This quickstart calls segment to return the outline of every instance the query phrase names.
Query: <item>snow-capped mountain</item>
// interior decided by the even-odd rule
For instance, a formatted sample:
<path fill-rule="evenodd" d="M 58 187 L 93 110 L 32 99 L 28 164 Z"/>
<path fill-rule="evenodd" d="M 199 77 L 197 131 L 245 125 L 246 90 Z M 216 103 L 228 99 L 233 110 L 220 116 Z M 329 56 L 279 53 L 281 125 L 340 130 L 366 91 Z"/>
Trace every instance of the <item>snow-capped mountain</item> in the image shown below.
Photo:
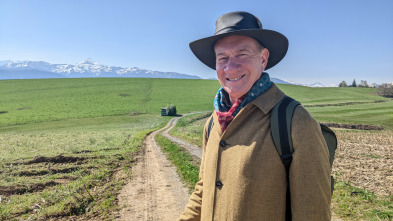
<path fill-rule="evenodd" d="M 164 72 L 147 70 L 136 67 L 130 68 L 102 65 L 89 58 L 75 65 L 69 64 L 52 64 L 42 61 L 0 61 L 0 80 L 9 79 L 29 79 L 52 78 L 77 78 L 100 77 L 116 77 L 139 78 L 171 78 L 194 79 L 200 79 L 200 77 L 192 75 L 182 74 L 174 72 Z M 302 84 L 288 80 L 283 80 L 276 78 L 270 78 L 275 83 L 297 85 L 312 87 L 326 87 L 320 83 L 310 84 Z M 211 78 L 216 80 L 218 78 Z"/>
<path fill-rule="evenodd" d="M 323 84 L 319 82 L 306 84 L 300 83 L 290 80 L 281 80 L 283 82 L 276 82 L 274 80 L 271 80 L 276 83 L 288 84 L 295 85 L 310 87 L 327 87 L 327 85 L 323 85 Z M 337 85 L 331 85 L 329 86 L 328 87 L 330 87 L 337 87 Z M 279 80 L 281 79 L 277 79 Z"/>
<path fill-rule="evenodd" d="M 304 86 L 313 87 L 326 87 L 326 86 L 319 82 L 315 82 L 317 83 L 308 84 L 304 84 Z"/>
<path fill-rule="evenodd" d="M 276 83 L 277 84 L 284 84 L 297 85 L 301 85 L 292 81 L 287 80 L 283 80 L 276 78 L 270 78 L 272 82 Z"/>
<path fill-rule="evenodd" d="M 191 75 L 182 74 L 174 72 L 163 72 L 147 70 L 135 67 L 133 68 L 127 68 L 102 65 L 89 59 L 86 60 L 74 65 L 68 64 L 52 64 L 42 61 L 0 61 L 0 79 L 22 79 L 45 78 L 63 78 L 98 77 L 129 77 L 152 78 L 173 78 L 196 79 L 200 79 L 200 77 Z"/>

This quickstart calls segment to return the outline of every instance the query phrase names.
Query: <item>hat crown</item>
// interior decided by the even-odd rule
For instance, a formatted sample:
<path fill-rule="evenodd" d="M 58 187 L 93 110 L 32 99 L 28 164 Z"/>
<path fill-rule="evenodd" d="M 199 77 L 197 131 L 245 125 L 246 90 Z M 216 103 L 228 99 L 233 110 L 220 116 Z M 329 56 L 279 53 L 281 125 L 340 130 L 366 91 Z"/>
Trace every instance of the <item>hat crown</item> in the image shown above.
<path fill-rule="evenodd" d="M 214 35 L 218 35 L 231 32 L 242 30 L 258 29 L 262 29 L 262 24 L 258 18 L 251 14 L 247 12 L 232 12 L 223 15 L 218 18 L 216 22 L 216 26 L 215 33 Z"/>

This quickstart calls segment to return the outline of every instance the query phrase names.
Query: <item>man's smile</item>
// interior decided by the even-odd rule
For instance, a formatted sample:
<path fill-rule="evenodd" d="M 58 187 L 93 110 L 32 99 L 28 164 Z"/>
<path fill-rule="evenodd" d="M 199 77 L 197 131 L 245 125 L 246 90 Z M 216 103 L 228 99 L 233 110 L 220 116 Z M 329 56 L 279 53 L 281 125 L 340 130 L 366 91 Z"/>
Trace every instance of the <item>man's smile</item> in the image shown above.
<path fill-rule="evenodd" d="M 232 78 L 226 78 L 226 80 L 231 81 L 236 81 L 244 77 L 246 75 L 241 75 L 243 76 L 240 76 L 236 78 L 230 79 Z"/>

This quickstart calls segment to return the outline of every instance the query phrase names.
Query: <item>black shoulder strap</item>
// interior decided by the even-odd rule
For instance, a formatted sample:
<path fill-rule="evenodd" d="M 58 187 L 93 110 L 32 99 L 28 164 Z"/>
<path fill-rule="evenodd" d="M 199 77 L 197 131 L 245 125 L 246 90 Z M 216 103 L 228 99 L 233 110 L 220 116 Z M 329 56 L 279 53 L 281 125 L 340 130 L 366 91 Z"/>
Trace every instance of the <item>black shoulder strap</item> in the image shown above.
<path fill-rule="evenodd" d="M 285 158 L 290 157 L 287 155 L 291 155 L 293 151 L 291 132 L 291 126 L 293 113 L 297 105 L 301 104 L 300 103 L 288 96 L 284 96 L 278 104 L 276 104 L 272 111 L 271 116 L 271 131 L 273 139 L 276 149 L 280 156 Z"/>
<path fill-rule="evenodd" d="M 207 131 L 207 138 L 206 139 L 208 140 L 211 130 L 212 129 L 214 125 L 214 120 L 212 115 L 210 118 L 210 119 Z"/>
<path fill-rule="evenodd" d="M 293 147 L 292 143 L 291 132 L 291 126 L 293 113 L 296 107 L 296 106 L 300 104 L 299 102 L 285 95 L 282 100 L 273 108 L 271 116 L 271 131 L 274 143 L 283 163 L 286 171 L 287 186 L 286 197 L 286 220 L 291 220 L 291 206 L 289 178 L 289 170 L 292 160 Z"/>

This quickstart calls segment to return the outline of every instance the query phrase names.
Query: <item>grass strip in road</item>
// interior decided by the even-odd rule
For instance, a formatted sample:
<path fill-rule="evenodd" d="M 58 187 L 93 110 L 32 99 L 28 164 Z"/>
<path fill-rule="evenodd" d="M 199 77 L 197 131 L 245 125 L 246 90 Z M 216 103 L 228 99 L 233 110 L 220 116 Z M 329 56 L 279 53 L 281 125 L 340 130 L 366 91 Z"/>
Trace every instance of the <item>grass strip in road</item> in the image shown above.
<path fill-rule="evenodd" d="M 374 194 L 366 189 L 357 188 L 345 182 L 338 182 L 335 186 L 332 202 L 334 212 L 342 218 L 348 220 L 393 220 L 393 195 L 383 197 L 379 197 Z"/>
<path fill-rule="evenodd" d="M 167 157 L 177 168 L 178 173 L 185 182 L 189 185 L 189 189 L 192 190 L 196 183 L 199 179 L 198 174 L 199 176 L 199 167 L 195 165 L 191 156 L 188 151 L 180 147 L 171 141 L 160 134 L 155 137 L 155 140 L 160 147 L 167 156 Z"/>
<path fill-rule="evenodd" d="M 176 125 L 177 126 L 181 127 L 185 127 L 196 121 L 207 118 L 207 117 L 211 116 L 212 112 L 208 112 L 204 113 L 192 114 L 191 115 L 184 117 L 181 118 Z"/>
<path fill-rule="evenodd" d="M 194 114 L 187 116 L 181 118 L 176 125 L 170 132 L 171 135 L 183 140 L 194 145 L 201 147 L 202 143 L 203 131 L 203 127 L 205 123 L 208 118 L 213 113 L 209 112 L 207 113 L 202 113 Z"/>

